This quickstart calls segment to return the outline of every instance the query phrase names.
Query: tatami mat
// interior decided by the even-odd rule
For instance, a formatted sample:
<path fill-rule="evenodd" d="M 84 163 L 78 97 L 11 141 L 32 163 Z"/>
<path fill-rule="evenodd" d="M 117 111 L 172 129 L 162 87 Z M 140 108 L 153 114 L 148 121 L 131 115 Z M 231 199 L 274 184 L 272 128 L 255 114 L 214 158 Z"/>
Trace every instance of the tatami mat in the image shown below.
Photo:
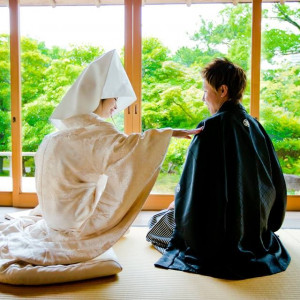
<path fill-rule="evenodd" d="M 191 274 L 176 271 L 157 269 L 152 265 L 161 255 L 145 241 L 146 227 L 132 227 L 129 234 L 124 237 L 115 245 L 114 249 L 123 267 L 123 271 L 116 276 L 73 283 L 48 286 L 31 287 L 27 286 L 23 287 L 4 285 L 0 285 L 0 299 L 18 299 L 22 298 L 33 299 L 99 299 L 103 300 L 118 299 L 140 300 L 149 299 L 178 299 L 182 300 L 189 299 L 197 299 L 201 300 L 218 299 L 226 300 L 261 299 L 300 299 L 300 230 L 287 229 L 279 231 L 280 237 L 291 254 L 292 261 L 286 272 L 270 276 L 239 281 L 222 280 L 204 276 Z"/>

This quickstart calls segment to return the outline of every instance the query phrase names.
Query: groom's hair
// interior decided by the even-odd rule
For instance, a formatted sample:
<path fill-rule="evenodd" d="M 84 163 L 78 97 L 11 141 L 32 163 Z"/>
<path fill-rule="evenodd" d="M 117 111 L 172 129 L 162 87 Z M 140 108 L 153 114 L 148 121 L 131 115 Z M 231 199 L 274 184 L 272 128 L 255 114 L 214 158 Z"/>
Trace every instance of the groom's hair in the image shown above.
<path fill-rule="evenodd" d="M 246 80 L 247 80 L 245 72 L 242 68 L 225 58 L 216 58 L 211 62 L 202 70 L 201 74 L 204 79 L 217 91 L 221 85 L 225 85 L 228 87 L 228 91 L 229 99 L 237 103 L 241 100 L 246 87 Z"/>

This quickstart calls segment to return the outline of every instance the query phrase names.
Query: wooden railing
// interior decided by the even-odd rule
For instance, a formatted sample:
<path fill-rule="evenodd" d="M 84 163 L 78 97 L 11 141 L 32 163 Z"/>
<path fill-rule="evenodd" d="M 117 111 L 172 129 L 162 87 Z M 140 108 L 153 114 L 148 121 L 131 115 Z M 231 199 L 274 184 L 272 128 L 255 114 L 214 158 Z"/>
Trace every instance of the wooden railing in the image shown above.
<path fill-rule="evenodd" d="M 8 168 L 10 176 L 11 176 L 12 172 L 12 152 L 0 152 L 0 157 L 8 157 L 9 161 L 9 168 Z M 34 157 L 35 153 L 36 152 L 22 152 L 22 157 L 29 156 Z"/>
<path fill-rule="evenodd" d="M 166 208 L 174 199 L 174 195 L 168 194 L 150 194 L 142 210 L 157 210 Z M 23 177 L 24 187 L 22 197 L 24 196 L 24 204 L 18 206 L 26 207 L 35 206 L 37 201 L 37 197 L 35 193 L 35 177 Z M 12 191 L 12 152 L 0 152 L 0 157 L 9 157 L 9 176 L 2 177 L 3 185 L 5 186 L 9 185 L 11 188 L 2 190 L 3 191 Z M 288 195 L 287 210 L 295 210 L 300 211 L 300 206 L 299 195 Z M 1 183 L 0 185 L 0 204 L 3 199 L 8 197 L 11 198 L 11 192 L 1 192 Z M 22 152 L 22 158 L 28 156 L 34 157 L 35 152 Z M 7 199 L 4 199 L 8 201 L 6 205 L 11 205 Z M 286 181 L 288 181 L 286 177 L 285 177 Z"/>

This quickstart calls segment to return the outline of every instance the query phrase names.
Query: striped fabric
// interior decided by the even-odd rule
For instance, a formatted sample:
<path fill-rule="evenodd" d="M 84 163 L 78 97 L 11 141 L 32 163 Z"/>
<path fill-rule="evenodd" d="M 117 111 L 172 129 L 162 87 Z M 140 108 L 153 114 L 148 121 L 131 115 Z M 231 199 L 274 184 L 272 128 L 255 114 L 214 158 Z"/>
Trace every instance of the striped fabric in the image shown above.
<path fill-rule="evenodd" d="M 165 209 L 154 215 L 153 216 L 149 221 L 148 226 L 150 230 L 148 232 L 146 236 L 146 241 L 151 242 L 156 249 L 163 254 L 168 245 L 169 242 L 173 233 L 175 226 L 174 213 L 174 209 Z"/>

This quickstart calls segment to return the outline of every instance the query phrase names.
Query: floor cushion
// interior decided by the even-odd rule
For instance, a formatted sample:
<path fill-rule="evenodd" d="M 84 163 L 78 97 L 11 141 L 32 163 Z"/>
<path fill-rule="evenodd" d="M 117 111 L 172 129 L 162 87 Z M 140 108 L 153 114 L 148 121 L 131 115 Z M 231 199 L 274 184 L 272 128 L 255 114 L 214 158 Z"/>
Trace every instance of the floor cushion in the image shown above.
<path fill-rule="evenodd" d="M 26 264 L 23 262 L 15 262 L 7 264 L 2 264 L 0 271 L 0 282 L 9 284 L 20 285 L 39 285 L 59 283 L 75 281 L 101 277 L 114 275 L 120 272 L 122 268 L 112 248 L 111 248 L 101 255 L 91 260 L 79 263 L 67 265 L 61 265 L 41 266 Z"/>

